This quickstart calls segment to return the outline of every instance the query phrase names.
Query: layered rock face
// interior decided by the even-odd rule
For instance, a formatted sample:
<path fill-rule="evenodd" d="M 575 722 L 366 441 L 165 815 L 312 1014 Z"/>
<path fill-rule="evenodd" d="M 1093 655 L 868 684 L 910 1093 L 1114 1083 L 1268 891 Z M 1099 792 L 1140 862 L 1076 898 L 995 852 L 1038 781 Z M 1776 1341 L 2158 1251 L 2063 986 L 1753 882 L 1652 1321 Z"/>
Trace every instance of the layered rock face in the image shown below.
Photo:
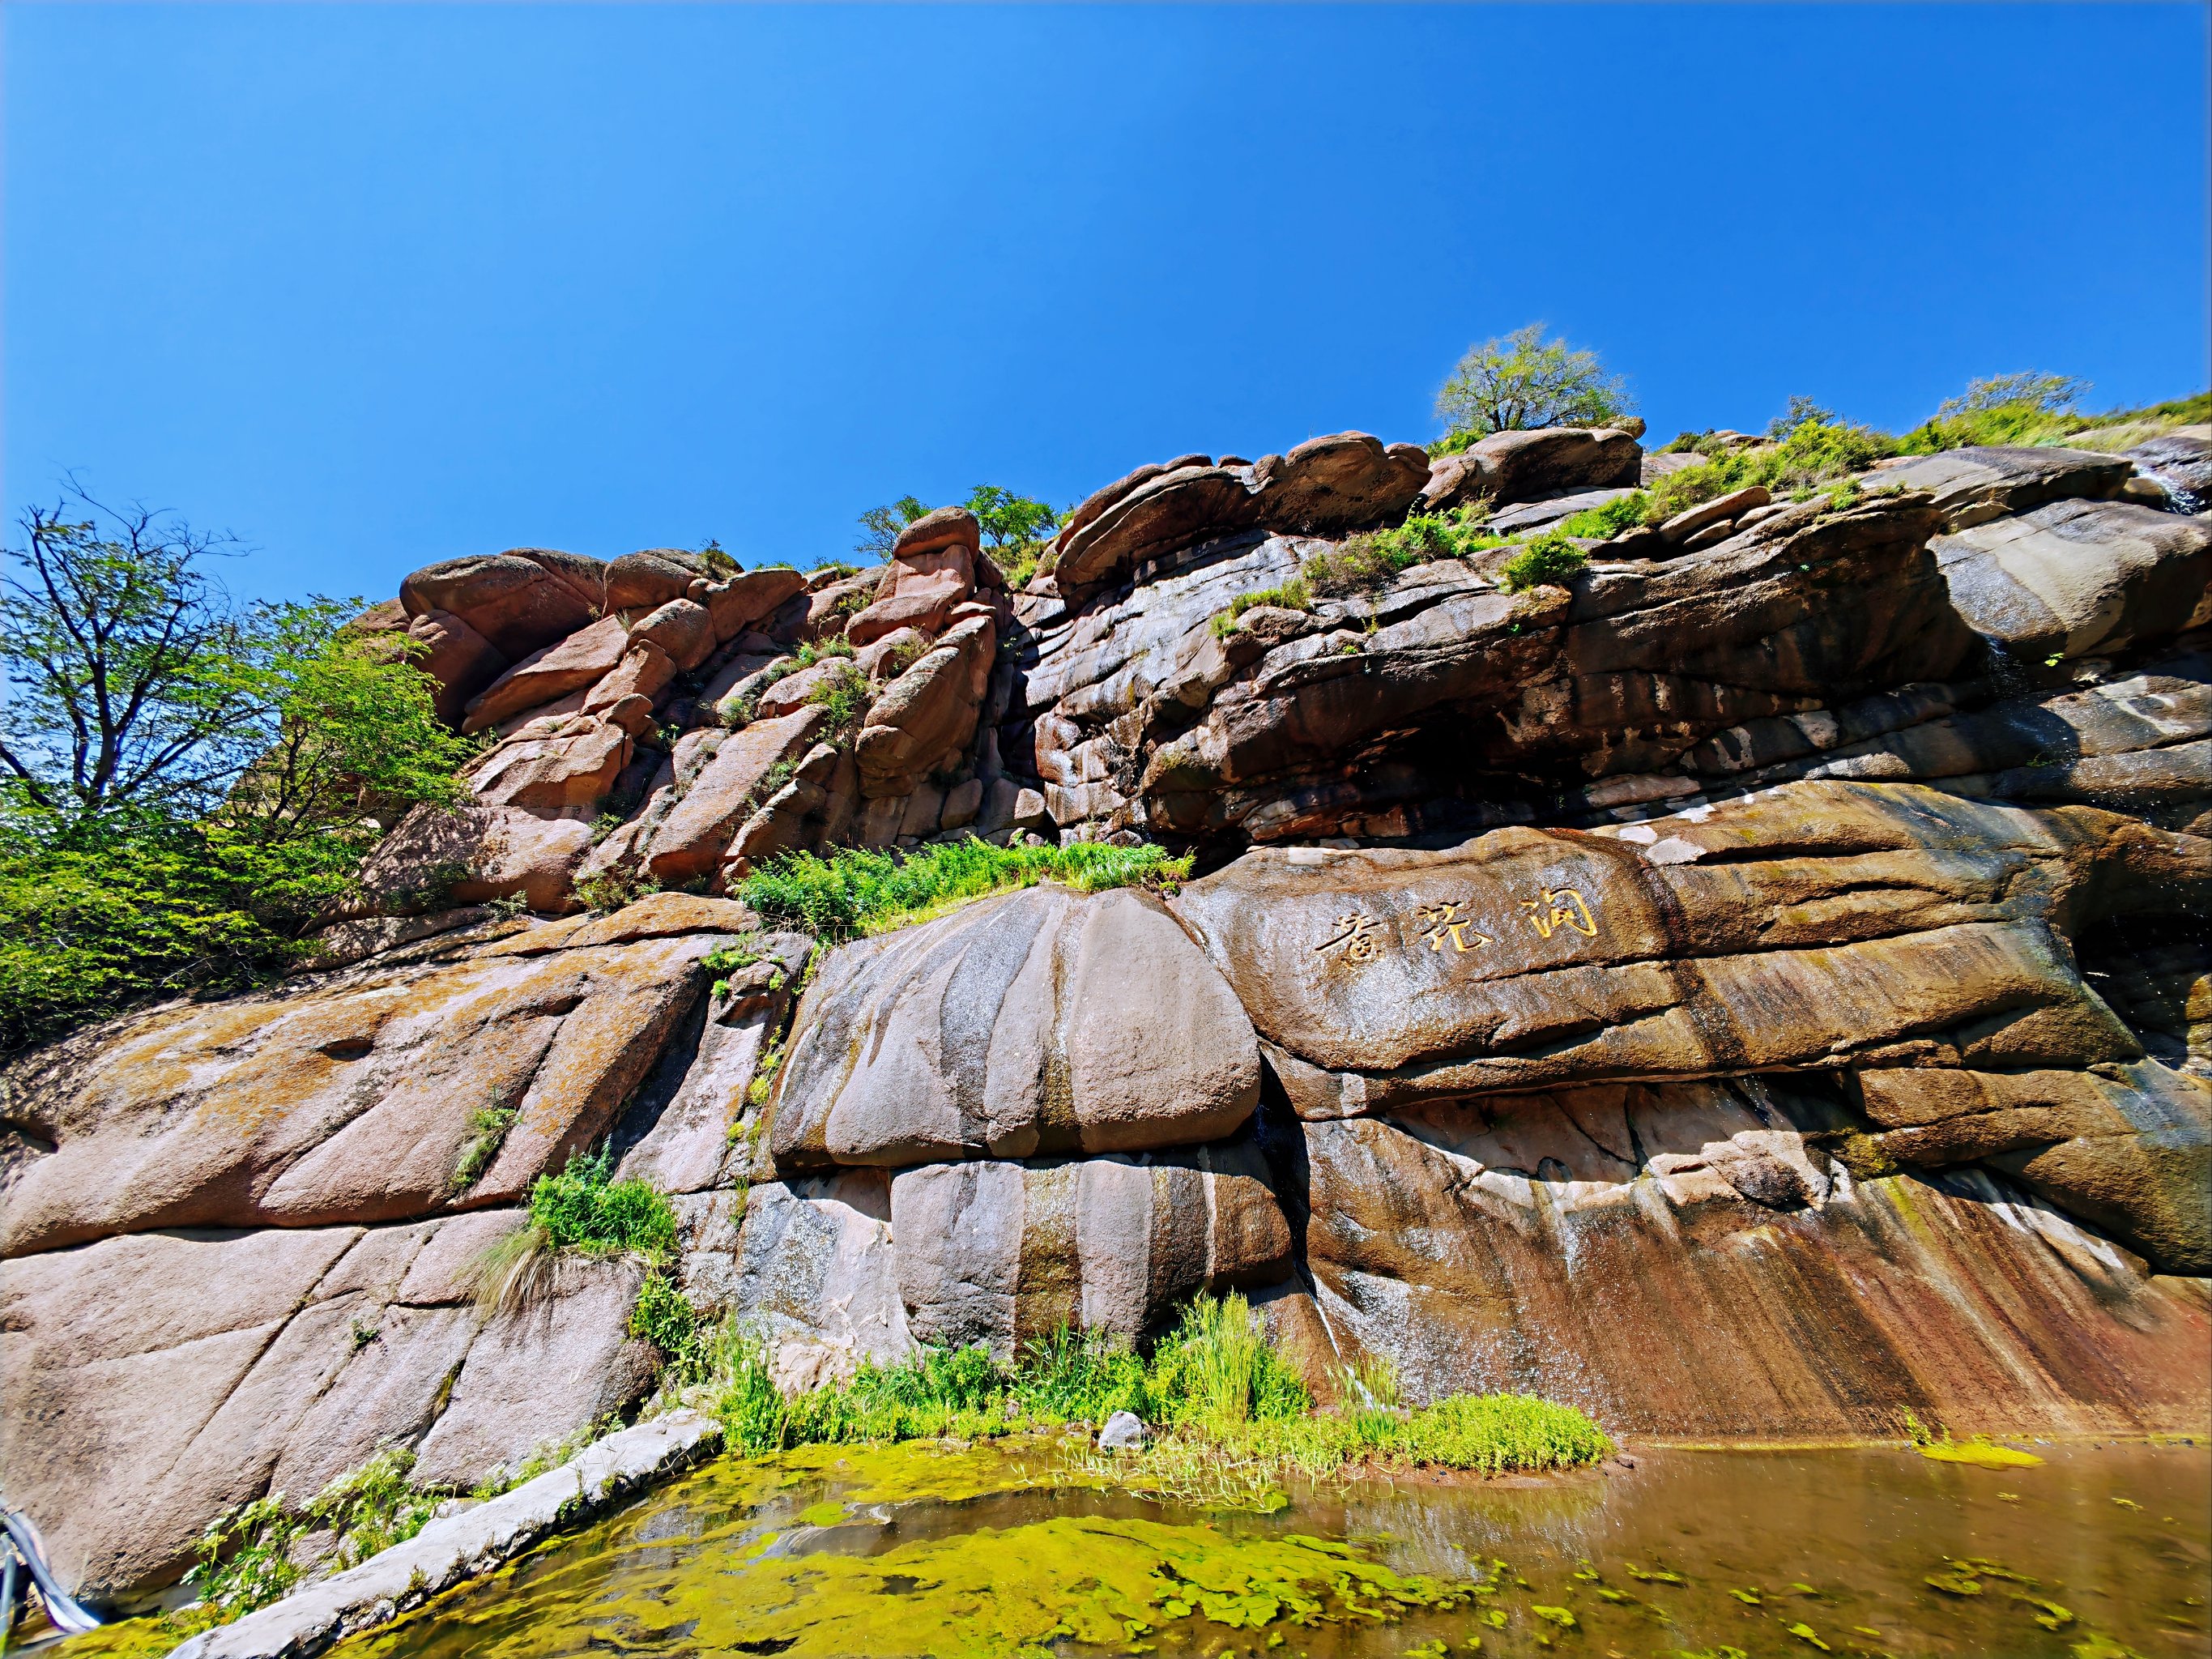
<path fill-rule="evenodd" d="M 415 814 L 380 845 L 318 969 L 263 994 L 147 1010 L 9 1063 L 0 1147 L 0 1477 L 88 1594 L 119 1601 L 175 1577 L 196 1535 L 230 1505 L 273 1490 L 300 1498 L 386 1444 L 413 1449 L 419 1478 L 461 1487 L 647 1395 L 659 1357 L 629 1331 L 641 1264 L 562 1258 L 522 1307 L 479 1307 L 484 1265 L 541 1175 L 595 1145 L 673 1198 L 684 1293 L 757 1332 L 787 1388 L 939 1343 L 982 1343 L 1002 1358 L 1062 1325 L 1147 1338 L 1194 1292 L 1243 1290 L 1325 1398 L 1347 1364 L 1388 1358 L 1413 1396 L 1524 1389 L 1583 1404 L 1615 1431 L 1788 1437 L 1888 1432 L 1908 1407 L 1963 1431 L 2203 1428 L 2212 1269 L 2212 532 L 2191 490 L 2212 444 L 2184 433 L 2129 458 L 2053 449 L 1961 451 L 1875 470 L 1855 499 L 1775 502 L 1753 488 L 1600 544 L 1563 583 L 1507 592 L 1504 549 L 1224 615 L 1409 514 L 1487 503 L 1496 526 L 1556 525 L 1664 469 L 1624 431 L 1506 434 L 1453 457 L 1342 433 L 1254 461 L 1196 454 L 1135 470 L 1069 516 L 1051 573 L 1011 593 L 964 511 L 929 514 L 870 572 L 738 571 L 662 549 L 601 561 L 530 549 L 418 571 L 375 625 L 407 629 L 454 725 L 489 734 L 465 809 Z M 1200 871 L 1178 890 L 1012 891 L 882 936 L 836 944 L 768 930 L 727 892 L 759 861 L 793 848 L 911 848 L 969 836 L 1166 842 Z M 735 939 L 744 965 L 716 976 L 702 958 Z"/>
<path fill-rule="evenodd" d="M 18 1060 L 6 1072 L 5 1197 L 0 1197 L 0 1459 L 10 1501 L 37 1518 L 58 1570 L 96 1600 L 120 1601 L 177 1577 L 199 1534 L 228 1507 L 275 1490 L 301 1502 L 388 1444 L 413 1448 L 418 1480 L 465 1489 L 637 1401 L 651 1386 L 659 1357 L 627 1331 L 642 1270 L 623 1260 L 562 1259 L 520 1306 L 477 1305 L 484 1255 L 520 1224 L 529 1185 L 579 1149 L 611 1139 L 628 1170 L 672 1193 L 700 1267 L 687 1276 L 705 1304 L 734 1252 L 728 1124 L 786 999 L 762 974 L 711 999 L 698 959 L 753 926 L 750 913 L 728 902 L 664 893 L 611 916 L 540 923 L 479 919 L 263 995 L 153 1009 Z"/>

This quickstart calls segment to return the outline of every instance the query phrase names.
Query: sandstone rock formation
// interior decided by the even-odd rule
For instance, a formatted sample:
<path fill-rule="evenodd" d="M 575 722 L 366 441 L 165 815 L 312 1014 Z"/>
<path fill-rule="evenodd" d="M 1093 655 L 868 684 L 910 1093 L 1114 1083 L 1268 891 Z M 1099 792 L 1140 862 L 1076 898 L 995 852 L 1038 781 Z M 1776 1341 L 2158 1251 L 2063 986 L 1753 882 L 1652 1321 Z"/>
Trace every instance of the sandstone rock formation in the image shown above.
<path fill-rule="evenodd" d="M 1324 1393 L 1346 1364 L 1388 1358 L 1413 1398 L 1505 1387 L 1575 1401 L 1616 1431 L 1789 1437 L 1888 1432 L 1905 1408 L 1966 1431 L 2203 1428 L 2212 1302 L 2212 555 L 2201 435 L 2131 452 L 1972 449 L 1876 467 L 1839 497 L 1747 488 L 1583 549 L 1585 570 L 1508 592 L 1509 546 L 1326 581 L 1362 533 L 1476 502 L 1504 532 L 1552 526 L 1686 459 L 1644 453 L 1632 431 L 1503 434 L 1452 457 L 1340 433 L 1253 460 L 1193 453 L 1134 470 L 1070 514 L 1045 574 L 1012 594 L 964 509 L 923 516 L 872 571 L 752 569 L 672 549 L 599 560 L 528 548 L 430 566 L 356 625 L 418 640 L 445 719 L 484 734 L 465 807 L 413 813 L 381 843 L 308 969 L 258 994 L 149 1008 L 7 1063 L 0 1085 L 0 1480 L 41 1525 L 70 1582 L 115 1605 L 174 1580 L 195 1537 L 230 1505 L 276 1489 L 299 1498 L 388 1444 L 414 1449 L 418 1477 L 461 1487 L 650 1391 L 659 1356 L 629 1330 L 640 1264 L 560 1258 L 524 1308 L 479 1309 L 477 1264 L 520 1224 L 532 1182 L 590 1146 L 670 1195 L 683 1230 L 672 1273 L 701 1315 L 739 1319 L 793 1389 L 949 1341 L 1009 1354 L 1061 1323 L 1146 1339 L 1194 1291 L 1243 1288 Z M 834 944 L 771 930 L 725 894 L 776 853 L 969 837 L 1165 842 L 1199 866 L 1180 891 L 1020 890 L 878 937 Z"/>

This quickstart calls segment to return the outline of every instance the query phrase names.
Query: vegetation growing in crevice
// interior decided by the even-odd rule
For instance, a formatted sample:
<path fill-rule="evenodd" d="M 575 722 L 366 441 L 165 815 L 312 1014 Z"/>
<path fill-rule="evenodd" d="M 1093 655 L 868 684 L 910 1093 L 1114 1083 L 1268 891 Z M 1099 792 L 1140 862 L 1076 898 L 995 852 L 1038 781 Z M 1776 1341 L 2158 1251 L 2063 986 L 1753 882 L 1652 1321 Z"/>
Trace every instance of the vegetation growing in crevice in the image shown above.
<path fill-rule="evenodd" d="M 823 939 L 843 939 L 911 924 L 973 899 L 1050 879 L 1089 893 L 1132 884 L 1163 885 L 1188 878 L 1191 864 L 1149 842 L 1132 848 L 1088 842 L 1057 847 L 996 847 L 972 836 L 965 841 L 923 846 L 905 855 L 860 848 L 841 849 L 826 857 L 805 851 L 773 857 L 744 879 L 734 894 L 770 925 L 797 927 Z"/>
<path fill-rule="evenodd" d="M 464 1145 L 448 1185 L 454 1193 L 464 1192 L 475 1184 L 495 1158 L 520 1109 L 520 1096 L 497 1086 L 491 1091 L 483 1104 L 472 1112 L 468 1122 L 469 1138 Z"/>
<path fill-rule="evenodd" d="M 830 718 L 827 733 L 830 742 L 848 744 L 856 735 L 874 696 L 869 680 L 856 666 L 842 665 L 810 690 L 806 702 L 824 709 Z"/>
<path fill-rule="evenodd" d="M 595 914 L 611 914 L 663 889 L 659 879 L 639 869 L 617 866 L 580 877 L 573 885 L 573 895 L 584 908 Z"/>
<path fill-rule="evenodd" d="M 1846 477 L 1897 452 L 1895 440 L 1872 428 L 1847 422 L 1807 420 L 1794 427 L 1779 444 L 1732 447 L 1692 436 L 1689 447 L 1707 457 L 1699 464 L 1665 475 L 1650 489 L 1644 521 L 1657 525 L 1692 507 L 1756 483 L 1777 495 L 1811 491 L 1818 485 Z"/>
<path fill-rule="evenodd" d="M 1642 490 L 1634 490 L 1596 507 L 1583 509 L 1565 519 L 1555 528 L 1567 537 L 1606 541 L 1647 521 L 1650 498 Z"/>
<path fill-rule="evenodd" d="M 525 1304 L 544 1285 L 562 1251 L 599 1260 L 626 1255 L 642 1263 L 647 1270 L 629 1322 L 630 1333 L 653 1343 L 678 1374 L 685 1374 L 698 1360 L 696 1318 L 675 1281 L 679 1225 L 669 1198 L 641 1178 L 614 1179 L 612 1149 L 604 1145 L 595 1152 L 572 1157 L 560 1171 L 539 1176 L 531 1188 L 526 1221 L 489 1247 L 475 1264 L 477 1302 L 487 1312 Z"/>

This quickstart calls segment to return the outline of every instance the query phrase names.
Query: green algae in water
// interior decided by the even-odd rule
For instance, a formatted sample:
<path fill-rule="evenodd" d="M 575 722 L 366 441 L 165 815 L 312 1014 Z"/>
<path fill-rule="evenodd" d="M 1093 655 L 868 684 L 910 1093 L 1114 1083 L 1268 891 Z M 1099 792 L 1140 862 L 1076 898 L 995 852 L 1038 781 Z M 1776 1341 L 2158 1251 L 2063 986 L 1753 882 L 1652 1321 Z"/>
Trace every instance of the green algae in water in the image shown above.
<path fill-rule="evenodd" d="M 854 1655 L 928 1655 L 939 1659 L 993 1659 L 1042 1653 L 1063 1640 L 1121 1650 L 1165 1625 L 1184 1620 L 1250 1632 L 1279 1624 L 1311 1628 L 1344 1621 L 1395 1622 L 1412 1609 L 1454 1609 L 1466 1589 L 1428 1575 L 1401 1574 L 1367 1559 L 1351 1546 L 1304 1535 L 1229 1536 L 1206 1526 L 1086 1516 L 916 1541 L 864 1557 L 819 1552 L 787 1558 L 758 1547 L 708 1572 L 676 1570 L 591 1608 L 589 1644 L 629 1650 L 776 1652 L 795 1659 L 847 1659 Z M 491 1656 L 538 1653 L 537 1620 L 509 1620 L 509 1634 L 470 1648 Z M 406 1650 L 399 1630 L 355 1649 L 360 1657 Z M 567 1602 L 580 1585 L 561 1583 L 555 1595 Z"/>
<path fill-rule="evenodd" d="M 2210 1484 L 2204 1453 L 2058 1448 L 2030 1506 L 1999 1503 L 1989 1480 L 1883 1450 L 1814 1454 L 1662 1453 L 1635 1472 L 1524 1483 L 1358 1482 L 1291 1488 L 1290 1507 L 1275 1516 L 1201 1512 L 1069 1480 L 1065 1449 L 1054 1441 L 988 1446 L 816 1447 L 753 1463 L 732 1458 L 653 1493 L 628 1511 L 337 1651 L 331 1659 L 580 1659 L 611 1652 L 648 1659 L 732 1659 L 742 1652 L 951 1659 L 1080 1659 L 1139 1650 L 1186 1659 L 1392 1659 L 1418 1654 L 1645 1656 L 1842 1653 L 2094 1659 L 2173 1650 L 2157 1624 L 2200 1592 Z M 1934 1574 L 1972 1578 L 1983 1594 L 1950 1598 L 1923 1582 Z M 2140 1516 L 2107 1505 L 2113 1492 L 2139 1492 L 2152 1512 Z M 1621 1594 L 1633 1561 L 1645 1601 Z M 1536 1610 L 1571 1613 L 1571 1630 Z"/>
<path fill-rule="evenodd" d="M 2039 1455 L 1978 1437 L 1965 1442 L 1938 1442 L 1919 1447 L 1920 1456 L 1933 1461 L 1972 1466 L 1990 1469 L 2015 1469 L 2041 1467 L 2045 1460 Z"/>

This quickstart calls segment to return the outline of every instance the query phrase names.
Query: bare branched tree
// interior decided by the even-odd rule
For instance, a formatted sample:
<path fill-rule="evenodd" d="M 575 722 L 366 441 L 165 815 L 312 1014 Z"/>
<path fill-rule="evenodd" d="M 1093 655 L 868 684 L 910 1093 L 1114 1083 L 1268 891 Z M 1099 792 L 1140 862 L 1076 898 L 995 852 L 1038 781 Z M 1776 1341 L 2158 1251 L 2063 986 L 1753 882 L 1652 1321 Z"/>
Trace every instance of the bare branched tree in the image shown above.
<path fill-rule="evenodd" d="M 27 539 L 0 582 L 0 667 L 7 677 L 5 710 L 0 712 L 0 757 L 21 797 L 38 808 L 74 820 L 128 806 L 187 812 L 210 807 L 269 736 L 256 690 L 237 672 L 238 622 L 234 607 L 198 565 L 233 544 L 230 537 L 200 535 L 167 515 L 140 507 L 110 510 L 73 484 L 52 509 L 33 508 L 19 522 Z"/>

